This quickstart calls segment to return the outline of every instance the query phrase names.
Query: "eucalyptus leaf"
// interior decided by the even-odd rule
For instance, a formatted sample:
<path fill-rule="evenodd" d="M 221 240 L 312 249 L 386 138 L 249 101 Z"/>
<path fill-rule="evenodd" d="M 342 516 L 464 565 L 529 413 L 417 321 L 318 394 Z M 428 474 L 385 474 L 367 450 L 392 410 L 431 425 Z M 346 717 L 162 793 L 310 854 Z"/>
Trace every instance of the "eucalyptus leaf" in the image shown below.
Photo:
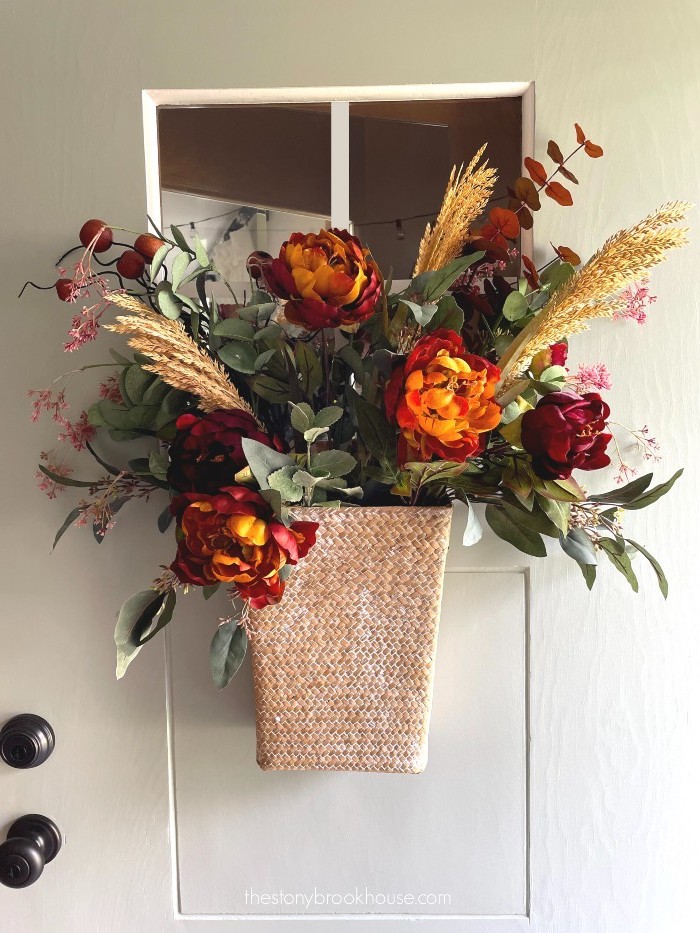
<path fill-rule="evenodd" d="M 181 307 L 174 295 L 172 287 L 169 282 L 162 282 L 156 287 L 155 296 L 156 302 L 160 310 L 165 317 L 172 320 L 179 319 L 181 312 Z"/>
<path fill-rule="evenodd" d="M 459 333 L 464 325 L 464 313 L 452 295 L 448 294 L 442 296 L 438 302 L 438 308 L 436 313 L 432 318 L 426 328 L 427 331 L 433 331 L 437 329 L 449 329 Z"/>
<path fill-rule="evenodd" d="M 504 317 L 509 321 L 517 321 L 528 313 L 529 310 L 527 302 L 523 294 L 518 291 L 511 291 L 504 303 L 502 311 Z"/>
<path fill-rule="evenodd" d="M 51 480 L 59 485 L 73 487 L 81 487 L 88 488 L 95 485 L 95 481 L 83 481 L 75 479 L 69 476 L 62 476 L 59 474 L 55 473 L 41 464 L 38 465 L 39 470 Z"/>
<path fill-rule="evenodd" d="M 630 559 L 623 546 L 621 553 L 617 542 L 607 538 L 602 538 L 599 542 L 601 548 L 615 568 L 625 577 L 634 592 L 638 592 L 639 586 L 637 578 L 632 567 Z"/>
<path fill-rule="evenodd" d="M 146 390 L 157 378 L 154 374 L 145 370 L 138 364 L 134 364 L 125 370 L 125 377 L 124 386 L 129 399 L 133 404 L 137 404 L 141 402 Z"/>
<path fill-rule="evenodd" d="M 272 472 L 287 466 L 296 466 L 295 461 L 287 455 L 250 438 L 243 437 L 241 441 L 243 452 L 250 467 L 261 489 L 269 489 L 268 477 Z"/>
<path fill-rule="evenodd" d="M 469 267 L 484 258 L 485 252 L 477 252 L 465 257 L 460 257 L 452 261 L 442 268 L 430 273 L 424 285 L 422 293 L 425 302 L 432 302 L 440 298 Z"/>
<path fill-rule="evenodd" d="M 157 521 L 157 525 L 160 532 L 164 533 L 168 530 L 174 519 L 174 515 L 172 513 L 169 504 L 159 515 Z"/>
<path fill-rule="evenodd" d="M 597 573 L 597 566 L 590 564 L 578 563 L 583 575 L 587 586 L 590 592 L 595 582 Z"/>
<path fill-rule="evenodd" d="M 593 566 L 597 564 L 597 558 L 594 546 L 588 534 L 581 528 L 574 528 L 569 531 L 567 535 L 561 534 L 559 539 L 562 548 L 567 555 L 582 565 L 589 565 Z"/>
<path fill-rule="evenodd" d="M 218 592 L 220 588 L 220 584 L 215 584 L 202 587 L 202 592 L 204 600 L 208 600 L 214 596 Z"/>
<path fill-rule="evenodd" d="M 589 496 L 590 501 L 598 503 L 624 504 L 633 500 L 641 496 L 649 486 L 653 478 L 653 474 L 650 473 L 643 476 L 639 477 L 624 485 L 604 494 Z"/>
<path fill-rule="evenodd" d="M 210 266 L 210 261 L 205 248 L 198 234 L 195 231 L 194 244 L 195 257 L 201 267 L 205 268 Z"/>
<path fill-rule="evenodd" d="M 116 675 L 119 680 L 123 677 L 129 665 L 140 651 L 142 646 L 170 622 L 176 602 L 175 590 L 169 590 L 166 594 L 150 589 L 131 596 L 121 607 L 115 629 L 114 638 L 117 649 Z"/>
<path fill-rule="evenodd" d="M 173 239 L 179 248 L 184 251 L 194 255 L 184 235 L 181 231 L 178 226 L 172 224 L 170 228 Z"/>
<path fill-rule="evenodd" d="M 177 291 L 185 276 L 191 261 L 191 257 L 189 252 L 179 251 L 172 261 L 171 272 L 172 291 Z"/>
<path fill-rule="evenodd" d="M 64 534 L 77 520 L 80 516 L 81 512 L 80 508 L 76 507 L 70 511 L 66 518 L 59 528 L 55 536 L 51 551 L 53 551 Z"/>
<path fill-rule="evenodd" d="M 252 341 L 256 334 L 254 327 L 246 321 L 235 318 L 228 318 L 217 324 L 213 329 L 214 334 L 221 337 L 236 338 L 240 340 Z"/>
<path fill-rule="evenodd" d="M 472 546 L 480 541 L 483 534 L 483 530 L 480 522 L 471 503 L 466 499 L 461 500 L 467 509 L 467 519 L 462 540 L 462 544 L 467 547 Z"/>
<path fill-rule="evenodd" d="M 662 568 L 657 559 L 644 547 L 635 541 L 628 539 L 628 543 L 645 557 L 651 565 L 656 575 L 660 590 L 665 600 L 668 596 L 668 590 L 669 588 L 668 581 Z"/>
<path fill-rule="evenodd" d="M 675 483 L 683 473 L 683 469 L 679 469 L 669 480 L 653 488 L 644 494 L 626 503 L 625 509 L 630 510 L 638 510 L 646 507 L 652 504 L 671 490 Z"/>
<path fill-rule="evenodd" d="M 152 283 L 154 281 L 163 264 L 166 257 L 173 247 L 168 243 L 164 243 L 155 253 L 150 265 L 149 275 Z"/>
<path fill-rule="evenodd" d="M 534 557 L 546 557 L 547 553 L 545 544 L 539 533 L 525 528 L 514 522 L 510 516 L 502 509 L 493 505 L 486 505 L 485 516 L 487 522 L 495 534 L 521 551 Z"/>
<path fill-rule="evenodd" d="M 219 348 L 218 353 L 218 357 L 228 366 L 238 372 L 246 374 L 251 374 L 255 373 L 255 363 L 258 355 L 257 351 L 252 342 L 245 342 L 237 340 L 231 340 Z"/>
<path fill-rule="evenodd" d="M 220 625 L 212 640 L 210 651 L 210 664 L 212 676 L 215 685 L 221 689 L 227 686 L 242 664 L 247 648 L 247 636 L 245 630 L 234 621 L 229 621 Z"/>

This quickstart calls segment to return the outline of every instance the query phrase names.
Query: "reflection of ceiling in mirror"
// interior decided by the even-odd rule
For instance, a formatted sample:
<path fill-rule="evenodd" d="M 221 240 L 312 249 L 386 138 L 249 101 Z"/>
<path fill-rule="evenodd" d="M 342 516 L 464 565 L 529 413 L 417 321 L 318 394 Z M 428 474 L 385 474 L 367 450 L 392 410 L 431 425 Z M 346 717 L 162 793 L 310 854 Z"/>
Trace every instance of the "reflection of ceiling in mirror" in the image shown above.
<path fill-rule="evenodd" d="M 212 259 L 220 279 L 232 285 L 248 284 L 246 261 L 251 252 L 259 250 L 276 255 L 284 241 L 294 232 L 315 232 L 330 225 L 330 218 L 307 214 L 301 214 L 278 210 L 271 210 L 176 192 L 162 191 L 162 223 L 166 229 L 173 224 L 179 227 L 188 242 L 194 243 L 195 233 L 199 236 Z"/>

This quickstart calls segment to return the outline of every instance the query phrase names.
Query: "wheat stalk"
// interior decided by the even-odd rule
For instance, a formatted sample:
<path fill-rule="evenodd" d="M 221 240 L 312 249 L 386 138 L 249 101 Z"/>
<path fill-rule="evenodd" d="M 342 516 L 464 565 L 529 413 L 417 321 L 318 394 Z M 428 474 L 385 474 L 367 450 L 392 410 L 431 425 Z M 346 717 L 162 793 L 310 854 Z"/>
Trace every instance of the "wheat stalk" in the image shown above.
<path fill-rule="evenodd" d="M 451 173 L 439 212 L 434 225 L 427 224 L 421 241 L 413 275 L 439 269 L 460 255 L 469 232 L 470 225 L 480 216 L 491 196 L 497 176 L 495 170 L 489 167 L 486 161 L 482 166 L 477 165 L 487 147 L 483 145 L 466 168 L 462 165 L 459 170 L 454 166 Z"/>
<path fill-rule="evenodd" d="M 502 373 L 497 398 L 502 401 L 528 367 L 536 354 L 559 341 L 588 329 L 590 319 L 611 316 L 624 305 L 619 296 L 621 290 L 644 277 L 648 270 L 663 260 L 669 251 L 687 244 L 687 229 L 668 226 L 683 220 L 692 204 L 678 201 L 664 205 L 637 224 L 614 234 L 579 271 L 560 287 L 542 312 L 530 322 L 508 348 L 499 361 Z"/>
<path fill-rule="evenodd" d="M 240 409 L 254 416 L 253 410 L 230 381 L 221 365 L 211 358 L 186 332 L 181 322 L 168 319 L 152 310 L 137 299 L 124 293 L 110 292 L 105 297 L 112 303 L 131 313 L 116 318 L 116 323 L 106 326 L 110 331 L 130 335 L 128 342 L 131 347 L 150 358 L 151 363 L 142 368 L 158 375 L 170 386 L 194 395 L 199 401 L 199 407 L 206 412 L 222 409 Z"/>

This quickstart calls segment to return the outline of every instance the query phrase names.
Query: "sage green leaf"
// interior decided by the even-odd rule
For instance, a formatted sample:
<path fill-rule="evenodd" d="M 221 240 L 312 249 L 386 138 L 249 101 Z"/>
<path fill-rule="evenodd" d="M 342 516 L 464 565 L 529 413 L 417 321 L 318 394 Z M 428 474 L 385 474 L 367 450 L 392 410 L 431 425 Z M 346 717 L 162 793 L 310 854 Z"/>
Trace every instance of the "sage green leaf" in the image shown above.
<path fill-rule="evenodd" d="M 117 364 L 121 366 L 126 366 L 131 365 L 132 361 L 127 358 L 111 347 L 108 351 Z"/>
<path fill-rule="evenodd" d="M 279 452 L 253 439 L 244 437 L 241 441 L 243 451 L 247 461 L 261 489 L 269 489 L 268 477 L 272 472 L 287 466 L 296 466 L 295 461 L 287 455 Z"/>
<path fill-rule="evenodd" d="M 537 496 L 537 505 L 562 533 L 566 535 L 568 531 L 570 510 L 570 504 L 540 496 Z"/>
<path fill-rule="evenodd" d="M 230 318 L 222 321 L 214 327 L 213 332 L 218 336 L 233 338 L 246 341 L 252 340 L 257 335 L 254 328 L 249 322 L 234 318 Z"/>
<path fill-rule="evenodd" d="M 539 381 L 545 383 L 555 382 L 561 384 L 566 381 L 567 375 L 567 370 L 562 366 L 555 365 L 547 368 L 540 374 Z"/>
<path fill-rule="evenodd" d="M 504 303 L 502 311 L 504 317 L 509 321 L 516 321 L 525 316 L 529 310 L 527 302 L 523 294 L 518 291 L 511 291 Z"/>
<path fill-rule="evenodd" d="M 595 583 L 597 572 L 597 566 L 591 564 L 579 563 L 579 566 L 583 574 L 588 590 L 590 591 Z"/>
<path fill-rule="evenodd" d="M 647 550 L 641 545 L 635 541 L 628 539 L 628 543 L 643 555 L 651 565 L 655 572 L 660 590 L 665 599 L 667 598 L 669 586 L 668 581 L 662 568 L 657 559 Z"/>
<path fill-rule="evenodd" d="M 516 523 L 527 530 L 555 538 L 559 538 L 560 530 L 543 510 L 539 508 L 539 504 L 536 500 L 535 507 L 530 511 L 525 508 L 521 508 L 519 504 L 504 501 L 503 507 L 511 519 Z"/>
<path fill-rule="evenodd" d="M 483 534 L 483 530 L 480 522 L 472 505 L 466 497 L 460 499 L 465 505 L 467 509 L 467 519 L 463 535 L 462 542 L 463 546 L 467 547 L 472 546 L 480 541 Z"/>
<path fill-rule="evenodd" d="M 155 253 L 150 265 L 149 275 L 152 283 L 154 281 L 162 266 L 166 257 L 172 248 L 171 244 L 165 242 Z"/>
<path fill-rule="evenodd" d="M 372 455 L 376 457 L 383 467 L 393 467 L 396 462 L 396 429 L 390 423 L 382 411 L 368 402 L 350 388 L 347 393 L 348 401 L 357 424 L 360 436 Z"/>
<path fill-rule="evenodd" d="M 340 358 L 351 370 L 356 381 L 362 383 L 364 376 L 364 364 L 358 352 L 349 344 L 342 346 L 336 353 L 336 356 Z"/>
<path fill-rule="evenodd" d="M 70 511 L 66 518 L 56 533 L 52 547 L 52 551 L 53 551 L 64 534 L 74 523 L 80 516 L 81 512 L 80 508 L 76 507 Z"/>
<path fill-rule="evenodd" d="M 159 514 L 157 521 L 158 529 L 161 533 L 165 533 L 171 525 L 174 518 L 169 505 Z"/>
<path fill-rule="evenodd" d="M 589 565 L 593 566 L 597 564 L 597 558 L 594 546 L 588 534 L 581 528 L 572 528 L 567 535 L 562 534 L 559 539 L 561 546 L 565 553 L 576 561 L 581 565 Z"/>
<path fill-rule="evenodd" d="M 128 667 L 144 645 L 149 640 L 170 622 L 176 602 L 176 595 L 174 589 L 162 594 L 150 589 L 131 596 L 121 607 L 115 629 L 114 638 L 117 649 L 116 675 L 119 680 L 123 677 Z"/>
<path fill-rule="evenodd" d="M 238 372 L 246 374 L 253 374 L 255 371 L 255 362 L 257 358 L 257 351 L 252 342 L 244 342 L 236 340 L 232 340 L 223 345 L 218 351 L 219 358 L 228 366 Z"/>
<path fill-rule="evenodd" d="M 174 295 L 172 287 L 168 281 L 159 283 L 156 287 L 155 296 L 159 308 L 165 317 L 172 320 L 180 319 L 181 307 Z"/>
<path fill-rule="evenodd" d="M 452 295 L 448 294 L 442 296 L 438 302 L 438 307 L 437 311 L 425 329 L 430 332 L 442 328 L 452 330 L 459 333 L 464 325 L 464 313 Z"/>
<path fill-rule="evenodd" d="M 204 599 L 208 600 L 216 594 L 220 588 L 220 584 L 215 584 L 202 587 L 202 594 Z"/>
<path fill-rule="evenodd" d="M 247 636 L 245 630 L 233 620 L 219 625 L 211 643 L 210 654 L 210 665 L 214 684 L 221 689 L 227 686 L 242 664 L 247 648 Z"/>
<path fill-rule="evenodd" d="M 148 466 L 152 475 L 161 480 L 166 480 L 169 466 L 169 460 L 168 456 L 165 452 L 158 450 L 154 450 L 150 452 L 148 460 Z"/>
<path fill-rule="evenodd" d="M 191 256 L 189 252 L 179 251 L 172 261 L 171 273 L 172 290 L 176 292 L 185 277 L 191 261 Z"/>
<path fill-rule="evenodd" d="M 638 510 L 647 507 L 669 492 L 677 480 L 683 474 L 683 469 L 679 469 L 669 480 L 653 488 L 641 496 L 625 504 L 625 510 Z"/>
<path fill-rule="evenodd" d="M 134 364 L 126 369 L 125 382 L 125 390 L 130 401 L 135 405 L 140 403 L 143 399 L 144 394 L 147 388 L 154 382 L 157 377 L 152 373 L 145 370 L 138 364 Z"/>
<path fill-rule="evenodd" d="M 564 262 L 555 262 L 546 269 L 540 274 L 540 279 L 543 284 L 547 285 L 551 295 L 574 274 L 575 270 L 571 264 Z"/>
<path fill-rule="evenodd" d="M 88 420 L 89 424 L 95 427 L 103 427 L 107 426 L 107 423 L 102 415 L 99 405 L 99 402 L 94 402 L 88 410 Z"/>
<path fill-rule="evenodd" d="M 173 239 L 179 248 L 184 251 L 194 255 L 185 237 L 179 228 L 172 224 L 170 228 Z"/>
<path fill-rule="evenodd" d="M 630 559 L 623 546 L 621 553 L 619 542 L 606 538 L 602 538 L 599 542 L 600 546 L 615 568 L 626 578 L 634 592 L 638 592 L 639 586 L 637 578 L 632 567 Z"/>
<path fill-rule="evenodd" d="M 241 319 L 251 322 L 258 325 L 268 320 L 276 308 L 276 304 L 270 301 L 259 304 L 251 304 L 237 309 L 237 312 Z"/>
<path fill-rule="evenodd" d="M 347 452 L 336 450 L 326 450 L 313 455 L 312 460 L 312 466 L 315 472 L 318 470 L 326 472 L 333 477 L 343 476 L 351 472 L 357 464 L 357 459 Z"/>
<path fill-rule="evenodd" d="M 303 486 L 294 481 L 293 477 L 297 471 L 296 466 L 292 465 L 287 465 L 269 474 L 267 480 L 270 488 L 276 490 L 280 493 L 282 500 L 289 503 L 295 503 L 301 501 L 304 490 Z"/>
<path fill-rule="evenodd" d="M 441 269 L 429 273 L 425 282 L 422 293 L 425 303 L 437 301 L 471 265 L 481 260 L 484 256 L 485 252 L 478 252 L 466 257 L 460 257 L 452 261 Z"/>
<path fill-rule="evenodd" d="M 41 472 L 54 482 L 62 486 L 77 487 L 83 487 L 88 488 L 95 485 L 95 481 L 81 481 L 68 476 L 60 476 L 41 464 L 38 464 L 38 467 Z"/>
<path fill-rule="evenodd" d="M 171 387 L 164 382 L 160 377 L 157 377 L 146 389 L 143 395 L 142 402 L 147 405 L 160 406 L 165 398 L 171 390 Z"/>
<path fill-rule="evenodd" d="M 320 360 L 314 351 L 308 344 L 298 340 L 294 352 L 295 359 L 302 391 L 306 397 L 311 398 L 321 385 L 323 376 Z"/>
<path fill-rule="evenodd" d="M 313 427 L 303 432 L 304 440 L 309 444 L 315 443 L 318 438 L 328 433 L 329 429 L 326 427 Z"/>
<path fill-rule="evenodd" d="M 344 413 L 343 409 L 337 406 L 329 406 L 320 410 L 313 418 L 313 427 L 324 427 L 328 428 L 341 419 Z"/>
<path fill-rule="evenodd" d="M 317 471 L 320 475 L 314 475 L 307 470 L 299 469 L 293 473 L 293 479 L 295 483 L 307 489 L 313 488 L 318 484 L 328 479 L 330 475 L 327 472 Z"/>
<path fill-rule="evenodd" d="M 289 385 L 268 375 L 262 375 L 257 375 L 250 380 L 249 384 L 253 391 L 268 402 L 279 404 L 285 404 L 289 398 Z"/>
<path fill-rule="evenodd" d="M 266 366 L 266 365 L 277 353 L 277 349 L 268 349 L 258 355 L 255 360 L 255 367 L 256 373 L 262 371 Z"/>
<path fill-rule="evenodd" d="M 306 403 L 294 403 L 290 401 L 289 403 L 291 410 L 291 422 L 294 429 L 302 434 L 312 426 L 314 422 L 314 414 L 311 406 Z"/>
<path fill-rule="evenodd" d="M 521 551 L 534 557 L 546 557 L 547 553 L 545 544 L 540 534 L 514 522 L 510 516 L 502 509 L 493 505 L 486 505 L 485 516 L 487 522 L 495 534 Z"/>
<path fill-rule="evenodd" d="M 588 496 L 591 502 L 601 503 L 624 504 L 641 496 L 651 483 L 654 474 L 649 473 L 605 494 L 595 495 Z"/>
<path fill-rule="evenodd" d="M 195 231 L 194 244 L 195 257 L 200 266 L 204 268 L 209 267 L 210 261 L 206 250 L 198 234 Z"/>

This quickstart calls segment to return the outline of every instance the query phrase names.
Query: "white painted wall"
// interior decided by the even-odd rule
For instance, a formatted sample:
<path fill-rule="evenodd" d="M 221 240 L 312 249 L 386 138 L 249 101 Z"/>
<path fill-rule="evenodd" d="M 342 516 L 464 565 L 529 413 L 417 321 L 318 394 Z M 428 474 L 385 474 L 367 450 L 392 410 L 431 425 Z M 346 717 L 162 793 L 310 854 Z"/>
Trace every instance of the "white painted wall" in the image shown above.
<path fill-rule="evenodd" d="M 111 635 L 114 609 L 169 553 L 147 516 L 128 515 L 102 549 L 77 532 L 49 559 L 49 542 L 67 507 L 43 503 L 32 482 L 36 452 L 51 432 L 30 426 L 25 390 L 77 363 L 102 358 L 97 350 L 66 361 L 61 350 L 67 317 L 48 293 L 15 300 L 25 278 L 51 279 L 50 262 L 89 215 L 141 226 L 144 206 L 141 88 L 218 87 L 531 80 L 537 83 L 537 152 L 552 135 L 562 144 L 576 119 L 607 149 L 604 161 L 579 163 L 580 191 L 571 210 L 543 210 L 538 229 L 539 242 L 567 243 L 586 255 L 610 233 L 670 197 L 697 198 L 700 139 L 700 12 L 694 0 L 563 3 L 507 0 L 492 9 L 462 0 L 405 0 L 401 7 L 362 0 L 346 4 L 212 1 L 195 9 L 166 2 L 103 4 L 69 0 L 60 5 L 14 1 L 3 4 L 1 109 L 3 121 L 0 274 L 5 323 L 0 341 L 3 409 L 2 510 L 0 720 L 28 708 L 51 716 L 60 742 L 52 762 L 34 773 L 0 773 L 0 829 L 25 810 L 59 809 L 80 794 L 84 816 L 67 830 L 62 870 L 24 893 L 0 889 L 0 927 L 33 933 L 56 929 L 55 910 L 70 891 L 71 913 L 60 929 L 172 930 L 168 845 L 168 796 L 162 660 L 135 664 L 126 682 L 114 683 Z M 531 913 L 533 930 L 572 933 L 689 933 L 697 928 L 699 670 L 696 537 L 700 444 L 696 422 L 699 302 L 693 276 L 700 262 L 696 243 L 657 272 L 654 286 L 661 297 L 646 328 L 599 329 L 579 343 L 580 359 L 605 360 L 619 375 L 611 397 L 620 421 L 651 424 L 665 449 L 667 474 L 683 463 L 689 468 L 677 492 L 656 509 L 633 517 L 635 537 L 650 541 L 671 575 L 671 595 L 664 605 L 647 573 L 637 599 L 609 572 L 594 600 L 587 600 L 574 567 L 560 563 L 571 585 L 536 588 L 531 621 Z M 94 835 L 120 838 L 130 858 L 115 871 Z"/>

